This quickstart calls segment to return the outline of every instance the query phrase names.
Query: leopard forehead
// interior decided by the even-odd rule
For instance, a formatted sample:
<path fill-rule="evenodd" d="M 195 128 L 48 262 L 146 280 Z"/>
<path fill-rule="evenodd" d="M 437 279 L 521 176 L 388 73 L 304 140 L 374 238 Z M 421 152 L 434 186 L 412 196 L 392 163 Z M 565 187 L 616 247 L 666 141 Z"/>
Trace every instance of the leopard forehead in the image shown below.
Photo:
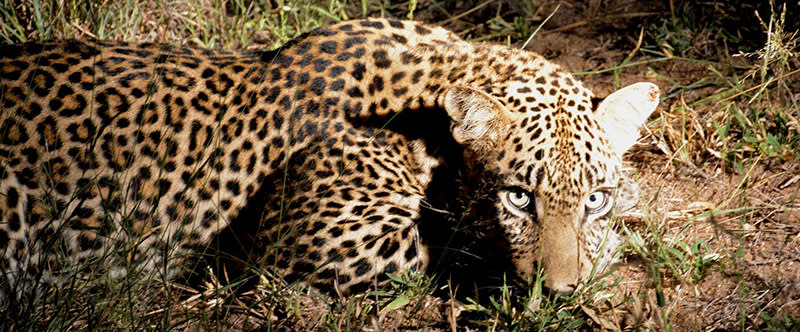
<path fill-rule="evenodd" d="M 508 112 L 511 119 L 497 157 L 502 176 L 508 178 L 511 183 L 539 194 L 552 202 L 559 201 L 561 205 L 570 200 L 575 204 L 594 188 L 607 185 L 614 186 L 617 179 L 617 172 L 621 164 L 620 157 L 612 153 L 606 134 L 595 118 L 595 107 L 592 92 L 555 65 L 541 67 L 538 71 L 524 71 L 516 74 L 512 80 L 487 87 L 486 91 Z"/>

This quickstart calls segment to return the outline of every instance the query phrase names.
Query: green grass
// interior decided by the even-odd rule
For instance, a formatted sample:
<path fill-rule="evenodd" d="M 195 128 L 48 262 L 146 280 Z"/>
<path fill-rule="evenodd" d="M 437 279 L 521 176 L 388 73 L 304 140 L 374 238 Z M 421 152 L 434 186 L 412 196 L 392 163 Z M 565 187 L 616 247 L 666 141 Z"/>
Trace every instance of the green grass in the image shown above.
<path fill-rule="evenodd" d="M 346 19 L 356 10 L 354 6 L 341 1 L 244 1 L 240 0 L 230 1 L 181 0 L 175 2 L 122 0 L 116 1 L 44 1 L 38 0 L 21 2 L 8 0 L 3 0 L 0 9 L 0 35 L 5 43 L 18 43 L 33 40 L 84 38 L 131 41 L 166 41 L 174 43 L 193 43 L 204 47 L 233 50 L 245 48 L 255 41 L 261 41 L 268 48 L 276 48 L 299 34 L 330 22 Z M 361 12 L 365 12 L 370 8 L 364 7 Z"/>
<path fill-rule="evenodd" d="M 752 222 L 750 212 L 757 209 L 743 193 L 751 184 L 747 178 L 758 164 L 797 161 L 800 157 L 800 123 L 796 98 L 800 71 L 797 67 L 798 37 L 795 32 L 783 30 L 787 17 L 777 5 L 770 16 L 761 17 L 758 27 L 768 37 L 765 44 L 752 48 L 723 24 L 729 17 L 708 21 L 709 13 L 685 4 L 649 23 L 643 41 L 617 66 L 576 74 L 587 77 L 607 74 L 618 85 L 627 68 L 650 66 L 654 76 L 669 83 L 661 114 L 650 126 L 662 152 L 670 157 L 672 167 L 694 169 L 721 164 L 727 172 L 744 176 L 726 202 L 685 220 L 678 229 L 661 222 L 659 212 L 644 208 L 643 227 L 627 230 L 626 257 L 642 262 L 654 286 L 657 309 L 664 321 L 655 325 L 640 325 L 639 329 L 658 328 L 670 331 L 673 322 L 670 317 L 668 288 L 675 284 L 699 285 L 715 270 L 739 274 L 741 304 L 751 295 L 743 276 L 745 237 L 734 234 L 739 243 L 733 251 L 721 251 L 707 238 L 687 239 L 687 231 L 695 226 L 734 216 L 742 226 Z M 438 287 L 427 277 L 417 275 L 391 276 L 392 288 L 345 298 L 330 297 L 266 276 L 247 302 L 223 282 L 211 281 L 201 290 L 134 272 L 121 279 L 97 278 L 86 283 L 80 278 L 71 278 L 71 287 L 49 290 L 43 294 L 29 293 L 0 314 L 2 330 L 16 331 L 111 330 L 228 330 L 231 317 L 245 317 L 246 324 L 276 328 L 302 322 L 315 329 L 333 331 L 359 330 L 386 323 L 391 315 L 421 319 L 425 327 L 426 302 Z M 0 6 L 0 39 L 4 44 L 38 40 L 74 38 L 191 43 L 205 47 L 237 50 L 257 48 L 274 49 L 302 33 L 332 21 L 370 16 L 412 17 L 427 9 L 472 29 L 484 23 L 484 30 L 466 30 L 466 38 L 518 45 L 532 37 L 551 12 L 540 2 L 480 4 L 486 20 L 476 23 L 436 2 L 431 10 L 415 0 L 394 5 L 384 1 L 221 1 L 183 0 L 167 3 L 155 0 L 141 1 L 19 1 L 3 0 Z M 570 330 L 586 327 L 619 328 L 608 309 L 640 300 L 618 292 L 619 277 L 597 280 L 569 297 L 547 296 L 539 279 L 527 290 L 503 285 L 496 296 L 453 299 L 469 318 L 456 324 L 497 331 Z M 741 329 L 791 330 L 800 324 L 798 318 L 766 308 L 757 314 L 764 323 L 755 323 L 742 308 L 739 316 Z M 671 80 L 669 71 L 656 65 L 668 62 L 706 66 L 708 75 L 688 83 Z M 736 51 L 727 49 L 707 59 L 709 43 L 736 45 Z M 320 305 L 320 315 L 309 315 L 304 311 L 311 304 Z M 590 1 L 588 11 L 596 15 L 600 1 Z M 697 91 L 711 91 L 688 101 L 685 96 Z M 730 11 L 729 3 L 711 1 Z"/>

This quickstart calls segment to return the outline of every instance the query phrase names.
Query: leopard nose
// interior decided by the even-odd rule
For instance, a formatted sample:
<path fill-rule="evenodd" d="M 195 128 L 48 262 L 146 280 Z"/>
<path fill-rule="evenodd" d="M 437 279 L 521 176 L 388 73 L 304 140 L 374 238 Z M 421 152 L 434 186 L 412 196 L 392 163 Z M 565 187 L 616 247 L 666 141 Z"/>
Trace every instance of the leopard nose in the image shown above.
<path fill-rule="evenodd" d="M 542 250 L 541 259 L 545 278 L 544 285 L 552 291 L 562 295 L 568 295 L 572 293 L 581 278 L 580 269 L 580 253 L 577 242 L 579 243 L 577 233 L 571 222 L 574 218 L 571 216 L 548 216 L 542 222 L 545 228 L 541 235 L 540 241 Z"/>

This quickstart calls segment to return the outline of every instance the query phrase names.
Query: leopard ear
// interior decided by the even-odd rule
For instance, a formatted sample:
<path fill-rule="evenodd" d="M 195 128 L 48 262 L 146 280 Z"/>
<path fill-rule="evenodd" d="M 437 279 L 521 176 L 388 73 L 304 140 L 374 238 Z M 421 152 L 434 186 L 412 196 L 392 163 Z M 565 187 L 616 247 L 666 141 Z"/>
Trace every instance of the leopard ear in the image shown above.
<path fill-rule="evenodd" d="M 654 83 L 640 82 L 625 87 L 614 92 L 605 98 L 598 106 L 595 115 L 599 124 L 605 131 L 608 139 L 616 153 L 620 156 L 636 143 L 639 136 L 639 128 L 643 126 L 650 114 L 656 109 L 659 99 L 659 89 Z"/>
<path fill-rule="evenodd" d="M 493 148 L 498 141 L 501 134 L 506 126 L 506 118 L 503 113 L 503 107 L 486 93 L 469 87 L 456 86 L 449 89 L 445 94 L 444 107 L 451 120 L 451 131 L 455 140 L 462 145 L 470 145 L 477 153 Z"/>

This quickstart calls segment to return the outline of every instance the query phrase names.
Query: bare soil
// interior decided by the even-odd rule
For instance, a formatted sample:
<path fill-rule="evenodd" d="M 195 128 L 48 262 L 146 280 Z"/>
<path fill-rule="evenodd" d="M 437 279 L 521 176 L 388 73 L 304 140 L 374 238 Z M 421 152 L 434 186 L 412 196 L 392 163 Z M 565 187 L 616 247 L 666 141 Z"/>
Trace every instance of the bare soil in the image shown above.
<path fill-rule="evenodd" d="M 617 328 L 639 328 L 646 325 L 660 330 L 667 329 L 664 317 L 675 331 L 738 330 L 746 326 L 767 326 L 761 315 L 778 318 L 782 315 L 800 318 L 800 181 L 800 162 L 791 159 L 760 161 L 746 176 L 726 168 L 720 158 L 698 161 L 699 166 L 677 160 L 675 154 L 663 148 L 669 127 L 679 125 L 670 112 L 680 103 L 691 103 L 715 91 L 707 89 L 678 94 L 674 82 L 687 84 L 712 75 L 708 64 L 675 60 L 627 68 L 619 73 L 620 87 L 639 81 L 649 81 L 660 85 L 663 95 L 674 94 L 659 106 L 648 133 L 626 157 L 630 166 L 637 169 L 642 199 L 638 210 L 625 218 L 626 226 L 635 231 L 644 232 L 648 229 L 661 229 L 663 241 L 679 240 L 689 244 L 706 238 L 707 254 L 719 254 L 719 264 L 711 267 L 704 278 L 698 282 L 663 277 L 663 303 L 657 303 L 652 270 L 632 254 L 616 274 L 624 276 L 622 284 L 628 296 L 614 314 L 604 316 Z M 566 12 L 560 11 L 546 27 L 551 29 L 535 37 L 528 48 L 549 58 L 573 72 L 584 72 L 609 68 L 619 64 L 634 51 L 644 22 L 640 19 L 619 19 L 612 23 L 593 21 L 586 17 L 586 7 L 568 6 Z M 608 1 L 605 7 L 611 12 L 601 13 L 597 17 L 614 17 L 642 15 L 665 9 L 652 1 Z M 614 78 L 610 73 L 582 77 L 583 83 L 601 97 L 614 90 Z M 689 123 L 700 127 L 696 131 L 707 135 L 713 131 L 709 119 L 720 109 L 689 109 Z M 718 61 L 727 51 L 722 43 L 701 42 L 705 60 Z M 736 58 L 736 62 L 745 63 L 748 59 Z M 800 94 L 800 87 L 795 86 L 792 91 Z M 561 29 L 571 25 L 578 25 L 573 29 Z M 631 62 L 643 59 L 635 56 Z"/>

